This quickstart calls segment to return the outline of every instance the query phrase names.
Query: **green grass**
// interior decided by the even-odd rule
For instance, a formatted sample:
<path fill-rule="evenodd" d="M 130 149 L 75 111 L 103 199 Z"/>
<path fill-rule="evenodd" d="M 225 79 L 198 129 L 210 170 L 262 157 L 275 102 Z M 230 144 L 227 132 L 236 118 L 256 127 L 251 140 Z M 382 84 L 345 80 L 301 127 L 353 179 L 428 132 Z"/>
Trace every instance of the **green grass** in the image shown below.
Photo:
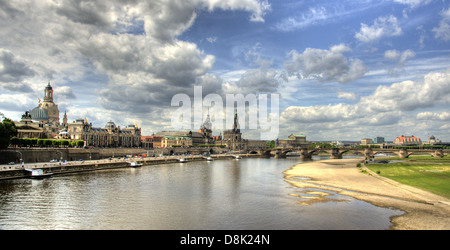
<path fill-rule="evenodd" d="M 419 188 L 445 197 L 450 199 L 450 157 L 439 158 L 435 158 L 428 156 L 410 156 L 410 158 L 404 159 L 395 157 L 387 158 L 378 158 L 376 159 L 401 160 L 401 162 L 384 164 L 366 164 L 367 167 L 374 172 L 380 175 L 394 180 L 401 183 Z"/>

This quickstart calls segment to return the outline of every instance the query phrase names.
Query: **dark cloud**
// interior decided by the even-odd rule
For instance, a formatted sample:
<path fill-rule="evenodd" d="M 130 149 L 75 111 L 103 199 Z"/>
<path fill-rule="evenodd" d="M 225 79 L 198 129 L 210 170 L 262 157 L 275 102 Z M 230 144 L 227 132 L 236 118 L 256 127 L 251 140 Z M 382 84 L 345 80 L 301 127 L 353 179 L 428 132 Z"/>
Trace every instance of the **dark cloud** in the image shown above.
<path fill-rule="evenodd" d="M 0 82 L 11 83 L 16 83 L 21 81 L 25 78 L 34 76 L 35 72 L 24 62 L 19 59 L 11 52 L 7 50 L 0 48 Z"/>

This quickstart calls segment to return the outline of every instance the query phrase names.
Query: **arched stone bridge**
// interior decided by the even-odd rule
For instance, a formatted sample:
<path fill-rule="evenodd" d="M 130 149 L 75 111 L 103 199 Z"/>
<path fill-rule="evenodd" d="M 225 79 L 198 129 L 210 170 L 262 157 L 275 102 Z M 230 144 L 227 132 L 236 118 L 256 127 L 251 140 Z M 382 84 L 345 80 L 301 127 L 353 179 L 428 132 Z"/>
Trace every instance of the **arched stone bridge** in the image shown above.
<path fill-rule="evenodd" d="M 312 159 L 312 155 L 316 153 L 325 152 L 329 153 L 331 159 L 342 159 L 342 155 L 347 152 L 352 152 L 356 154 L 360 154 L 364 155 L 366 159 L 373 158 L 377 154 L 387 153 L 396 154 L 402 158 L 407 158 L 413 154 L 429 154 L 437 158 L 441 158 L 445 156 L 444 152 L 448 154 L 450 150 L 444 150 L 438 149 L 434 150 L 414 149 L 375 149 L 367 148 L 363 149 L 347 148 L 315 149 L 299 148 L 276 148 L 272 149 L 261 150 L 257 151 L 258 154 L 264 156 L 269 156 L 274 155 L 275 158 L 286 158 L 288 152 L 298 152 L 300 155 L 300 159 L 305 160 Z"/>

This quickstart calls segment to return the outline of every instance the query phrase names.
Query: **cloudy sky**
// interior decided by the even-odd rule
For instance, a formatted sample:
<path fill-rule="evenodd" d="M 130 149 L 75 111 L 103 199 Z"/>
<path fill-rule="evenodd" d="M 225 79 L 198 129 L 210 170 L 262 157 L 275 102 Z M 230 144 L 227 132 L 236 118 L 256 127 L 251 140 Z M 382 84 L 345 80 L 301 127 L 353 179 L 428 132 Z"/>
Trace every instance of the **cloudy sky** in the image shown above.
<path fill-rule="evenodd" d="M 70 121 L 85 117 L 97 127 L 102 127 L 110 120 L 121 126 L 138 123 L 145 136 L 163 130 L 171 130 L 171 99 L 175 94 L 184 93 L 193 96 L 195 86 L 203 86 L 203 95 L 280 93 L 280 139 L 296 132 L 306 134 L 308 140 L 358 140 L 382 135 L 389 141 L 400 135 L 414 135 L 426 140 L 427 136 L 434 135 L 444 141 L 450 141 L 450 2 L 443 0 L 302 0 L 114 0 L 110 1 L 56 0 L 29 1 L 25 0 L 0 0 L 0 111 L 14 120 L 19 120 L 24 111 L 33 109 L 43 97 L 45 87 L 50 79 L 61 114 L 66 110 Z M 256 139 L 254 131 L 244 131 L 244 137 Z"/>

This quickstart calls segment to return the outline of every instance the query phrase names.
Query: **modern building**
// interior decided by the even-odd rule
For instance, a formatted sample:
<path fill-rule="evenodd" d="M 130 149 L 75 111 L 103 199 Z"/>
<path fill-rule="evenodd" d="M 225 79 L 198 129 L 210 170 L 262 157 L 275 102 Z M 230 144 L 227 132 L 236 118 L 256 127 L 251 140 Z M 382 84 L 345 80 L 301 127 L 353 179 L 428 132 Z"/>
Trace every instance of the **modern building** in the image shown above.
<path fill-rule="evenodd" d="M 407 136 L 401 135 L 403 136 L 397 137 L 395 138 L 393 143 L 396 145 L 408 146 L 409 145 L 421 145 L 422 143 L 421 139 L 412 135 L 413 136 Z"/>
<path fill-rule="evenodd" d="M 384 137 L 380 137 L 378 136 L 374 138 L 373 141 L 374 144 L 381 144 L 385 143 L 385 139 Z"/>

